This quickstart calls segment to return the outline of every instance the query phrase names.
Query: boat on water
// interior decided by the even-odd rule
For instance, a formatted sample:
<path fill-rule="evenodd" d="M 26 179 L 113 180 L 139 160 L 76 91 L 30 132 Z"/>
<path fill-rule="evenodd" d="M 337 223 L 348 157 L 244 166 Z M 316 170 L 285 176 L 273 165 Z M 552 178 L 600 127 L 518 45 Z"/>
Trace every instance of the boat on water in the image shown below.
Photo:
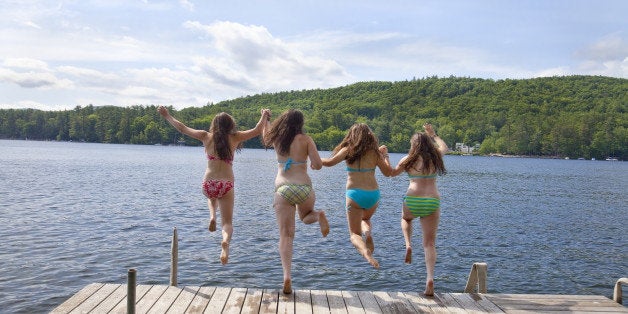
<path fill-rule="evenodd" d="M 614 157 L 608 157 L 604 160 L 609 161 L 618 161 L 618 158 Z"/>

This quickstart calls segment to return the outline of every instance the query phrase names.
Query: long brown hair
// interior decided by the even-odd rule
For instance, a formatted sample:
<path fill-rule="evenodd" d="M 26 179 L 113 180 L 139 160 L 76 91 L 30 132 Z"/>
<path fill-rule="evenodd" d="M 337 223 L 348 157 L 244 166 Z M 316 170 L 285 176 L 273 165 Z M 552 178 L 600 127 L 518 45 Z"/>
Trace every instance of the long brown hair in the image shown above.
<path fill-rule="evenodd" d="M 408 156 L 400 166 L 406 171 L 410 171 L 412 169 L 419 171 L 418 169 L 414 168 L 418 160 L 421 159 L 421 171 L 424 173 L 432 173 L 434 172 L 440 175 L 446 174 L 446 168 L 445 168 L 442 156 L 438 151 L 432 139 L 427 134 L 419 132 L 412 136 L 410 142 L 411 146 L 409 151 Z"/>
<path fill-rule="evenodd" d="M 270 129 L 266 135 L 264 141 L 266 146 L 274 146 L 275 150 L 281 155 L 289 155 L 290 151 L 290 146 L 296 135 L 303 133 L 304 118 L 301 111 L 293 109 L 289 109 L 280 116 L 271 124 Z"/>
<path fill-rule="evenodd" d="M 367 152 L 372 151 L 376 152 L 378 157 L 380 156 L 378 148 L 379 147 L 378 140 L 369 127 L 363 123 L 357 123 L 352 125 L 344 139 L 334 148 L 333 153 L 336 154 L 341 149 L 345 147 L 347 148 L 347 155 L 345 159 L 347 163 L 353 163 L 363 157 Z"/>
<path fill-rule="evenodd" d="M 233 159 L 233 152 L 230 145 L 229 139 L 229 135 L 234 133 L 236 126 L 234 119 L 228 114 L 223 111 L 215 116 L 210 125 L 209 131 L 212 135 L 212 137 L 214 144 L 214 149 L 219 159 L 226 160 Z"/>

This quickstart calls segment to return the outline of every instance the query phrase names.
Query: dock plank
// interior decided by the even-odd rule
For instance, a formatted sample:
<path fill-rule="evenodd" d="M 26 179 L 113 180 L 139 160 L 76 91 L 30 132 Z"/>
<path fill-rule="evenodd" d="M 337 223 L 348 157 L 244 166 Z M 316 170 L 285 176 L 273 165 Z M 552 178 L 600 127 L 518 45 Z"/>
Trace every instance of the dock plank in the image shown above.
<path fill-rule="evenodd" d="M 208 304 L 203 313 L 213 314 L 211 313 L 222 313 L 232 288 L 222 287 L 217 287 L 214 292 L 210 299 Z"/>
<path fill-rule="evenodd" d="M 484 308 L 483 308 L 478 304 L 476 300 L 470 297 L 468 293 L 450 293 L 449 295 L 457 301 L 459 305 L 467 311 L 467 312 L 474 313 L 480 313 L 485 312 Z"/>
<path fill-rule="evenodd" d="M 150 310 L 150 312 L 155 313 L 166 313 L 173 304 L 180 294 L 182 289 L 175 286 L 168 286 L 166 290 L 158 299 L 153 305 Z"/>
<path fill-rule="evenodd" d="M 358 295 L 361 303 L 366 314 L 367 313 L 380 313 L 382 312 L 376 299 L 372 292 L 366 291 L 358 291 Z"/>
<path fill-rule="evenodd" d="M 123 285 L 119 284 L 115 290 L 105 299 L 97 306 L 92 310 L 95 313 L 107 313 L 113 310 L 122 300 L 126 300 L 127 290 L 127 285 Z"/>
<path fill-rule="evenodd" d="M 185 286 L 181 290 L 179 294 L 170 307 L 165 313 L 184 313 L 187 308 L 194 298 L 200 287 Z"/>
<path fill-rule="evenodd" d="M 294 290 L 293 294 L 295 295 L 295 313 L 312 313 L 312 304 L 310 292 L 309 290 Z"/>
<path fill-rule="evenodd" d="M 330 308 L 326 291 L 322 290 L 310 290 L 312 306 L 312 314 L 330 314 Z"/>
<path fill-rule="evenodd" d="M 422 295 L 417 292 L 407 292 L 403 293 L 418 313 L 449 313 L 449 311 L 438 303 L 431 297 L 426 297 Z"/>
<path fill-rule="evenodd" d="M 467 312 L 457 301 L 450 293 L 435 293 L 434 295 L 434 299 L 440 304 L 444 307 L 446 308 L 449 313 L 467 313 Z"/>
<path fill-rule="evenodd" d="M 413 307 L 404 300 L 399 299 L 397 295 L 391 295 L 390 293 L 382 291 L 375 291 L 373 293 L 381 309 L 383 314 L 406 313 L 416 313 Z"/>
<path fill-rule="evenodd" d="M 217 287 L 200 287 L 192 300 L 185 311 L 185 313 L 194 314 L 203 313 L 214 293 Z"/>
<path fill-rule="evenodd" d="M 127 313 L 127 298 L 126 293 L 127 291 L 125 291 L 125 295 L 123 298 L 109 313 L 114 314 L 122 314 Z M 150 285 L 140 285 L 136 286 L 136 305 L 138 300 L 142 298 L 143 296 L 151 287 Z M 123 289 L 127 290 L 127 285 L 122 285 Z"/>
<path fill-rule="evenodd" d="M 230 292 L 224 307 L 221 313 L 230 314 L 239 314 L 242 309 L 247 292 L 247 288 L 231 288 L 231 292 Z"/>
<path fill-rule="evenodd" d="M 278 306 L 277 313 L 280 314 L 294 314 L 295 312 L 295 294 L 293 293 L 287 295 L 280 292 L 278 296 L 279 296 L 278 301 Z"/>
<path fill-rule="evenodd" d="M 93 311 L 95 307 L 96 307 L 114 291 L 120 285 L 110 284 L 105 284 L 91 295 L 83 302 L 73 309 L 70 313 L 82 313 L 89 312 Z"/>
<path fill-rule="evenodd" d="M 414 292 L 321 290 L 294 290 L 292 294 L 286 295 L 277 289 L 235 288 L 225 287 L 198 287 L 194 286 L 178 287 L 162 285 L 137 285 L 136 290 L 136 313 L 291 313 L 309 313 L 313 314 L 326 313 L 341 314 L 390 313 L 525 313 L 551 312 L 574 313 L 628 313 L 628 309 L 604 296 L 579 295 L 501 294 L 461 293 L 437 293 L 433 298 Z M 50 312 L 55 314 L 76 313 L 125 313 L 127 285 L 94 283 L 86 286 Z"/>
<path fill-rule="evenodd" d="M 50 312 L 55 314 L 58 313 L 68 313 L 74 309 L 98 290 L 105 284 L 99 283 L 93 283 L 86 286 L 79 291 L 52 311 Z"/>
<path fill-rule="evenodd" d="M 263 291 L 262 298 L 260 306 L 260 310 L 259 313 L 264 314 L 277 313 L 278 306 L 279 290 L 277 289 L 264 289 Z"/>
<path fill-rule="evenodd" d="M 329 309 L 327 313 L 336 314 L 348 314 L 347 308 L 344 301 L 344 298 L 341 291 L 335 290 L 323 290 L 326 296 L 327 302 Z"/>
<path fill-rule="evenodd" d="M 242 308 L 241 313 L 245 314 L 248 313 L 259 313 L 261 305 L 263 294 L 263 290 L 257 289 L 247 289 L 246 295 L 244 301 L 243 307 Z"/>
<path fill-rule="evenodd" d="M 136 302 L 136 308 L 135 310 L 137 314 L 147 313 L 150 309 L 157 301 L 161 296 L 168 288 L 168 286 L 154 285 Z"/>
<path fill-rule="evenodd" d="M 336 293 L 337 293 L 343 298 L 336 302 L 339 303 L 343 300 L 345 305 L 346 309 L 346 313 L 351 314 L 363 314 L 366 312 L 362 306 L 358 293 L 354 291 L 333 291 L 335 297 Z M 345 313 L 345 312 L 339 311 L 338 313 Z M 329 291 L 327 295 L 330 295 Z M 331 301 L 330 306 L 331 308 Z"/>

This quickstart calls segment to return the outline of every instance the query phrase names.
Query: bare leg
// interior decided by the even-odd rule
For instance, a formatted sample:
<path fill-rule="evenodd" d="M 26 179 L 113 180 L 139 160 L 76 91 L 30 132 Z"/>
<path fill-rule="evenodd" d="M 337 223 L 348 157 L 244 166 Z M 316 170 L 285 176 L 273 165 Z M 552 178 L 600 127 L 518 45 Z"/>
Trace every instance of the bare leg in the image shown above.
<path fill-rule="evenodd" d="M 229 247 L 233 232 L 232 218 L 233 218 L 234 195 L 233 189 L 218 200 L 218 202 L 221 214 L 222 236 L 220 261 L 224 265 L 228 263 L 229 253 Z"/>
<path fill-rule="evenodd" d="M 347 216 L 351 242 L 361 255 L 375 268 L 379 268 L 379 264 L 377 260 L 373 257 L 373 252 L 369 250 L 362 236 L 362 223 L 363 215 L 369 218 L 374 213 L 376 206 L 368 210 L 363 210 L 359 208 L 351 201 L 347 210 Z"/>
<path fill-rule="evenodd" d="M 406 250 L 405 259 L 405 263 L 411 264 L 412 260 L 412 222 L 413 218 L 414 218 L 405 205 L 404 204 L 402 211 L 401 227 L 403 234 L 405 242 Z"/>
<path fill-rule="evenodd" d="M 426 280 L 426 288 L 424 294 L 430 296 L 434 295 L 434 271 L 437 255 L 435 247 L 435 243 L 440 214 L 440 210 L 438 210 L 429 216 L 420 218 L 423 236 L 423 246 L 425 258 L 425 262 L 427 275 Z"/>
<path fill-rule="evenodd" d="M 303 223 L 307 224 L 311 224 L 318 221 L 320 226 L 321 234 L 325 237 L 327 236 L 330 230 L 329 228 L 329 224 L 324 211 L 320 210 L 318 211 L 314 210 L 315 196 L 314 191 L 312 191 L 308 199 L 304 202 L 296 206 L 300 219 Z"/>
<path fill-rule="evenodd" d="M 295 230 L 295 207 L 291 205 L 279 194 L 275 194 L 274 205 L 279 232 L 279 250 L 283 271 L 283 291 L 286 295 L 292 292 L 291 283 L 291 265 L 293 253 L 293 245 Z"/>
<path fill-rule="evenodd" d="M 216 210 L 217 204 L 216 199 L 208 199 L 208 206 L 210 213 L 210 219 L 208 229 L 211 233 L 212 232 L 216 231 Z"/>
<path fill-rule="evenodd" d="M 371 232 L 371 224 L 370 219 L 367 220 L 363 219 L 361 223 L 361 228 L 363 233 L 365 237 L 365 243 L 368 250 L 372 253 L 374 252 L 374 243 Z"/>

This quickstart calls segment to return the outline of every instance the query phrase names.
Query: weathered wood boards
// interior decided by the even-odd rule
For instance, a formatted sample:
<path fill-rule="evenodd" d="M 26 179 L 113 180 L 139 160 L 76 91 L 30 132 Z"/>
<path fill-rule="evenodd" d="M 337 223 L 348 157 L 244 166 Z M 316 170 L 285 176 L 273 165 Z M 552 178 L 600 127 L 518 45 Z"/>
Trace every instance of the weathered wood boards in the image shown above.
<path fill-rule="evenodd" d="M 318 290 L 296 290 L 290 295 L 285 295 L 276 289 L 258 289 L 219 287 L 179 287 L 163 285 L 137 285 L 135 313 L 330 313 L 511 313 L 560 311 L 589 313 L 600 312 L 628 313 L 628 309 L 606 297 L 590 295 L 556 295 L 510 294 L 449 293 L 438 293 L 433 297 L 429 298 L 415 292 L 353 291 Z M 126 313 L 127 302 L 126 297 L 127 285 L 94 283 L 85 287 L 56 308 L 50 313 Z"/>

